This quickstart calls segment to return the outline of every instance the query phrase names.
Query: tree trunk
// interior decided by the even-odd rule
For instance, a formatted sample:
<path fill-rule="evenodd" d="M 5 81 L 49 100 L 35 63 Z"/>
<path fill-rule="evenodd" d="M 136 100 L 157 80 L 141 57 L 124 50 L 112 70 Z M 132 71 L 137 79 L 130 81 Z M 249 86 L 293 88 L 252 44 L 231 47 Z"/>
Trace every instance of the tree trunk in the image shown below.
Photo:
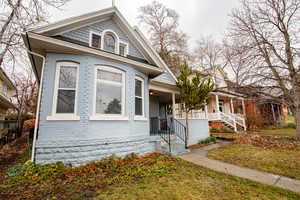
<path fill-rule="evenodd" d="M 296 106 L 294 117 L 295 117 L 296 129 L 296 137 L 300 138 L 300 104 L 297 108 Z"/>

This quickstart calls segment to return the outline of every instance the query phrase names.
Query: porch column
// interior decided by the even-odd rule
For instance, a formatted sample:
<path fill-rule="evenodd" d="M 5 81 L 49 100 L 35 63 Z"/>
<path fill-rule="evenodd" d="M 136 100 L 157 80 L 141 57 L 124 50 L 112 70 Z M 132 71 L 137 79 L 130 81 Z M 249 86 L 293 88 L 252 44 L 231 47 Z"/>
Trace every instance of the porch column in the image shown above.
<path fill-rule="evenodd" d="M 205 118 L 208 119 L 208 113 L 207 102 L 205 105 Z"/>
<path fill-rule="evenodd" d="M 219 107 L 219 98 L 217 94 L 215 95 L 216 97 L 216 112 L 219 113 L 220 112 Z"/>
<path fill-rule="evenodd" d="M 230 101 L 231 105 L 231 113 L 234 114 L 234 108 L 233 103 L 233 99 L 231 97 Z"/>
<path fill-rule="evenodd" d="M 172 110 L 173 118 L 177 117 L 176 116 L 176 114 L 175 111 L 176 113 L 175 106 L 176 102 L 175 101 L 175 93 L 172 93 Z"/>
<path fill-rule="evenodd" d="M 245 107 L 244 99 L 243 97 L 242 101 L 243 115 L 246 116 L 246 112 Z"/>

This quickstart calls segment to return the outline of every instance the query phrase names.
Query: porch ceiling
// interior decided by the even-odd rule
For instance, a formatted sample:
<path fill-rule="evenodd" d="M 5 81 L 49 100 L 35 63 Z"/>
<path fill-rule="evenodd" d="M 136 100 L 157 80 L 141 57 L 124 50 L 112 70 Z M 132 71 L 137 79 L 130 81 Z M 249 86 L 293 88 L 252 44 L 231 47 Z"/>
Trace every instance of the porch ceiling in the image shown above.
<path fill-rule="evenodd" d="M 161 103 L 172 104 L 172 94 L 170 93 L 160 91 L 151 89 L 149 92 L 149 94 L 150 96 L 158 98 L 159 102 Z M 179 95 L 177 94 L 175 94 L 175 102 L 178 103 L 179 101 Z"/>

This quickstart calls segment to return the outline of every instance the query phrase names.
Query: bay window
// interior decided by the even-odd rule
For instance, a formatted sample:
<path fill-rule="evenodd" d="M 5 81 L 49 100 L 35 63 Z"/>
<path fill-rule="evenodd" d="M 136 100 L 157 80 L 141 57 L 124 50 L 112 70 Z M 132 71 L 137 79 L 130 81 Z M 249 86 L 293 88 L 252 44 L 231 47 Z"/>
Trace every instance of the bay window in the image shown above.
<path fill-rule="evenodd" d="M 97 66 L 95 74 L 95 96 L 94 103 L 95 101 L 94 110 L 94 115 L 95 116 L 91 117 L 96 119 L 102 116 L 103 117 L 108 120 L 111 118 L 116 118 L 124 117 L 125 113 L 124 114 L 125 108 L 125 72 L 121 70 L 112 67 L 104 66 Z"/>
<path fill-rule="evenodd" d="M 58 62 L 56 69 L 55 82 L 54 95 L 52 112 L 52 116 L 47 118 L 50 120 L 78 120 L 78 117 L 76 116 L 77 108 L 78 79 L 79 71 L 79 66 L 77 63 L 69 62 Z"/>
<path fill-rule="evenodd" d="M 143 117 L 144 117 L 144 80 L 141 78 L 140 77 L 136 77 L 135 80 L 135 114 L 136 118 Z"/>

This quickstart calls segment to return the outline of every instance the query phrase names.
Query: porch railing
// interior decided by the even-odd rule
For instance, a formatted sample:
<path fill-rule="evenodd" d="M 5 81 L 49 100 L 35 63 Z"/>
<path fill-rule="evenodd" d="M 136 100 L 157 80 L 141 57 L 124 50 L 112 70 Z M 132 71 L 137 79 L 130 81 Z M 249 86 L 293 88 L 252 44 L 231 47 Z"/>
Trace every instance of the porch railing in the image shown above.
<path fill-rule="evenodd" d="M 162 119 L 157 117 L 152 117 L 154 118 L 150 118 L 150 135 L 155 136 L 160 136 L 169 146 L 169 150 L 171 153 L 171 148 L 172 136 L 176 136 L 175 139 L 179 138 L 178 139 L 184 142 L 185 148 L 187 148 L 187 134 L 186 127 L 179 121 L 173 118 L 166 119 Z"/>

